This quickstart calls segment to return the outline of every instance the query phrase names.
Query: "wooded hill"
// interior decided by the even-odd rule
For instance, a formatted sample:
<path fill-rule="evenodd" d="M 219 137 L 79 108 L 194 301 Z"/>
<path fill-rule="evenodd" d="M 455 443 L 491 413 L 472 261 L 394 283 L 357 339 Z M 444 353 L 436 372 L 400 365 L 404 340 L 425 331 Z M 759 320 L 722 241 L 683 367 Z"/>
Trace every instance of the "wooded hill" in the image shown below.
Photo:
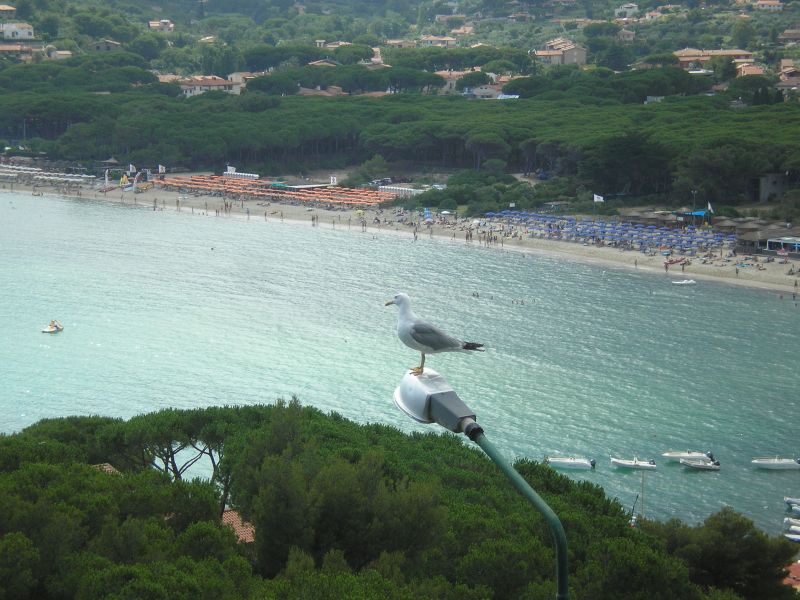
<path fill-rule="evenodd" d="M 43 420 L 14 435 L 0 436 L 0 598 L 29 599 L 117 599 L 352 598 L 502 598 L 549 599 L 555 595 L 553 546 L 545 524 L 484 455 L 451 435 L 407 435 L 385 425 L 358 425 L 335 414 L 327 415 L 293 401 L 267 406 L 167 410 L 123 420 L 101 417 L 76 417 Z M 561 517 L 569 543 L 569 580 L 573 599 L 793 599 L 793 589 L 780 584 L 794 549 L 789 542 L 764 535 L 747 519 L 726 508 L 695 528 L 674 521 L 630 527 L 625 509 L 592 483 L 575 483 L 539 463 L 523 460 L 515 466 Z M 256 527 L 254 544 L 237 544 L 233 531 L 220 524 L 221 507 L 229 503 Z M 209 474 L 210 480 L 186 479 L 191 465 Z M 89 466 L 108 462 L 121 473 L 113 474 Z"/>

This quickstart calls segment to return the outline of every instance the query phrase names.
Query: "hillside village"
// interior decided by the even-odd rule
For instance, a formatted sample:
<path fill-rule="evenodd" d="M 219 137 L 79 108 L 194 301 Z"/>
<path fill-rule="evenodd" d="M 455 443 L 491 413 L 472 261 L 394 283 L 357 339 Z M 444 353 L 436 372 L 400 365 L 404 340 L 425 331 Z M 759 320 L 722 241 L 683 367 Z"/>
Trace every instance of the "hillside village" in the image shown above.
<path fill-rule="evenodd" d="M 724 90 L 728 79 L 751 76 L 765 76 L 772 87 L 789 97 L 795 97 L 800 81 L 800 19 L 791 21 L 798 9 L 780 0 L 737 0 L 727 7 L 669 4 L 650 7 L 629 2 L 611 8 L 607 18 L 581 17 L 573 0 L 552 0 L 544 14 L 536 14 L 528 4 L 512 0 L 497 14 L 459 12 L 459 3 L 446 3 L 453 13 L 436 14 L 421 26 L 410 25 L 406 36 L 395 38 L 373 38 L 368 55 L 354 63 L 370 71 L 393 69 L 386 57 L 413 50 L 447 51 L 470 48 L 506 47 L 497 43 L 497 30 L 537 30 L 540 40 L 529 47 L 523 39 L 516 47 L 528 53 L 531 63 L 525 67 L 504 64 L 504 71 L 485 71 L 485 77 L 460 80 L 485 68 L 480 63 L 433 71 L 441 80 L 424 88 L 426 93 L 460 94 L 479 99 L 514 99 L 517 94 L 503 94 L 503 87 L 512 80 L 552 66 L 572 66 L 583 69 L 600 67 L 612 62 L 615 72 L 653 67 L 651 57 L 640 55 L 646 39 L 663 35 L 662 30 L 701 18 L 711 22 L 731 21 L 730 35 L 715 35 L 716 47 L 675 47 L 659 55 L 660 64 L 672 64 L 709 81 L 708 90 Z M 26 9 L 31 21 L 20 19 L 15 5 L 0 5 L 0 60 L 30 62 L 65 60 L 77 55 L 121 51 L 140 53 L 150 60 L 159 81 L 178 85 L 186 98 L 214 90 L 239 95 L 252 79 L 271 75 L 280 68 L 270 67 L 262 70 L 232 69 L 226 72 L 180 68 L 168 70 L 162 55 L 178 49 L 212 53 L 224 48 L 231 55 L 227 61 L 232 66 L 246 67 L 247 44 L 231 38 L 227 41 L 204 30 L 203 21 L 193 19 L 181 24 L 154 14 L 150 20 L 130 24 L 136 29 L 127 40 L 81 35 L 80 40 L 63 38 L 59 23 L 45 22 L 46 31 L 35 30 L 36 10 Z M 318 69 L 336 69 L 350 63 L 337 59 L 344 47 L 362 47 L 364 40 L 277 40 L 277 44 L 314 44 L 319 58 L 293 64 Z M 338 85 L 319 84 L 307 87 L 300 82 L 292 92 L 302 95 L 390 94 L 393 88 L 348 90 Z M 604 59 L 603 52 L 629 59 L 622 62 Z M 305 8 L 298 4 L 293 9 L 299 19 L 305 14 Z M 766 37 L 758 35 L 769 26 Z M 785 26 L 776 31 L 777 22 Z"/>

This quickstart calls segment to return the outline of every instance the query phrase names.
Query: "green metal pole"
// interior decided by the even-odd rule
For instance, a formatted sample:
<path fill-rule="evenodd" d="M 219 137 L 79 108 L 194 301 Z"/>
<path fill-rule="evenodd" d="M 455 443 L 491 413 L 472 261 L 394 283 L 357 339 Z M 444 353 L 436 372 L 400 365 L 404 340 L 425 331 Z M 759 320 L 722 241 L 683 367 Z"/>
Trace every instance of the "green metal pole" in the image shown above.
<path fill-rule="evenodd" d="M 545 519 L 551 531 L 556 549 L 556 556 L 557 600 L 568 600 L 568 561 L 566 536 L 561 522 L 558 517 L 550 507 L 503 457 L 491 442 L 484 436 L 482 428 L 476 424 L 472 424 L 465 429 L 464 433 L 482 449 L 510 480 L 517 489 L 534 507 Z"/>

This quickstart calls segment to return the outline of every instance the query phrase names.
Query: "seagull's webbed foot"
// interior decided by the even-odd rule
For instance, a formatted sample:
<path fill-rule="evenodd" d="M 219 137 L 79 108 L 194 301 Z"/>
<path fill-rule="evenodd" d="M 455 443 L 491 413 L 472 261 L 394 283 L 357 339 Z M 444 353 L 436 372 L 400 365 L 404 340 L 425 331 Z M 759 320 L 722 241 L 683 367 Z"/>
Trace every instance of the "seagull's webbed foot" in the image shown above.
<path fill-rule="evenodd" d="M 410 369 L 410 373 L 416 376 L 418 376 L 422 374 L 425 368 L 417 366 L 419 367 L 414 367 Z"/>

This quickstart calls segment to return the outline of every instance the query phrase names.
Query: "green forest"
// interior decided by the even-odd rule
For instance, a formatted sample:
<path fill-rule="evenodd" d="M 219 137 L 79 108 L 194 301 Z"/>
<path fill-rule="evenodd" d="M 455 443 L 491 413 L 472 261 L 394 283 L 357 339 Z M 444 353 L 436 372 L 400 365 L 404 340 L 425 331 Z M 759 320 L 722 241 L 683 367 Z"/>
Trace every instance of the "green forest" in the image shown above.
<path fill-rule="evenodd" d="M 800 185 L 800 164 L 796 153 L 800 109 L 795 92 L 774 90 L 779 60 L 800 57 L 800 50 L 779 40 L 780 32 L 800 15 L 799 3 L 787 2 L 779 15 L 727 2 L 662 6 L 654 2 L 640 2 L 639 11 L 658 10 L 662 17 L 626 24 L 636 39 L 624 42 L 618 37 L 623 25 L 613 22 L 616 3 L 514 3 L 489 1 L 440 2 L 325 0 L 301 4 L 283 2 L 166 0 L 156 7 L 133 1 L 20 0 L 15 18 L 29 21 L 46 47 L 25 64 L 10 58 L 0 60 L 0 143 L 12 153 L 77 163 L 91 169 L 109 158 L 146 167 L 222 170 L 227 163 L 268 177 L 324 169 L 352 169 L 348 185 L 366 184 L 370 174 L 386 178 L 394 170 L 455 173 L 454 189 L 417 196 L 418 205 L 461 208 L 471 214 L 510 206 L 528 209 L 567 199 L 575 210 L 589 209 L 595 192 L 608 199 L 607 212 L 624 205 L 683 206 L 694 190 L 701 206 L 710 201 L 728 215 L 755 199 L 759 176 L 784 173 L 790 189 Z M 767 73 L 737 77 L 734 62 L 716 57 L 701 76 L 678 68 L 673 51 L 682 47 L 748 49 Z M 159 82 L 159 73 L 227 75 L 240 69 L 258 73 L 240 96 L 213 91 L 187 99 L 176 84 Z M 587 65 L 548 66 L 539 63 L 534 51 L 554 36 L 566 36 L 587 48 Z M 424 34 L 444 35 L 468 23 L 474 29 L 453 48 L 385 46 L 389 38 L 417 38 Z M 461 95 L 462 90 L 489 81 L 488 73 L 512 78 L 502 90 L 516 100 L 480 101 Z M 773 199 L 768 217 L 790 221 L 800 216 L 797 193 Z M 106 37 L 122 44 L 118 52 L 93 53 L 92 42 Z M 177 28 L 171 33 L 149 31 L 147 21 L 170 18 Z M 466 72 L 445 95 L 441 73 L 451 70 Z M 300 97 L 298 91 L 336 89 L 344 95 L 336 97 Z M 543 183 L 536 186 L 518 184 L 509 174 L 535 175 Z M 368 68 L 376 46 L 388 68 Z M 47 60 L 50 49 L 70 50 L 71 59 Z M 334 67 L 308 66 L 319 58 L 333 61 Z M 327 39 L 346 42 L 332 49 L 319 44 Z"/>
<path fill-rule="evenodd" d="M 270 405 L 158 411 L 125 420 L 94 416 L 45 419 L 0 441 L 0 599 L 79 599 L 393 598 L 545 599 L 555 596 L 554 551 L 548 527 L 481 452 L 450 434 L 406 434 L 383 424 L 358 425 L 334 413 L 326 415 L 293 399 Z M 788 541 L 763 535 L 747 518 L 725 508 L 693 528 L 676 520 L 663 523 L 643 521 L 631 529 L 626 509 L 593 484 L 573 482 L 544 465 L 525 459 L 514 466 L 560 516 L 569 542 L 570 597 L 602 599 L 790 599 L 794 591 L 781 583 L 795 549 Z M 254 543 L 238 543 L 232 529 L 219 523 L 223 507 L 231 506 L 256 527 Z M 119 472 L 110 474 L 91 465 L 109 463 Z M 204 478 L 188 477 L 191 467 L 206 474 Z"/>

